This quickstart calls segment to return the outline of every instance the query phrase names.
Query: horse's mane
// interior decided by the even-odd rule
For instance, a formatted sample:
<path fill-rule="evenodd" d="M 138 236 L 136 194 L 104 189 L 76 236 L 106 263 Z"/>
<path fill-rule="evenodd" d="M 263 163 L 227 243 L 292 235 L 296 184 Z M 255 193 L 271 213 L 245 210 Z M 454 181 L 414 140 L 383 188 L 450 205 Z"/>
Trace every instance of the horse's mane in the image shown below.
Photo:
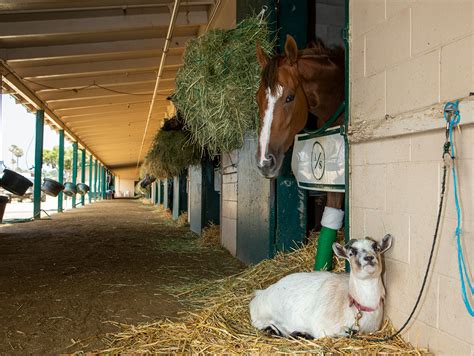
<path fill-rule="evenodd" d="M 344 70 L 344 48 L 340 46 L 332 47 L 327 47 L 322 40 L 318 38 L 316 41 L 310 43 L 307 48 L 299 51 L 298 57 L 324 56 L 328 56 L 330 60 L 343 70 Z M 265 67 L 263 68 L 261 78 L 262 78 L 262 82 L 265 88 L 269 88 L 272 94 L 275 95 L 278 82 L 278 68 L 284 60 L 285 56 L 281 54 L 277 54 L 270 59 Z"/>

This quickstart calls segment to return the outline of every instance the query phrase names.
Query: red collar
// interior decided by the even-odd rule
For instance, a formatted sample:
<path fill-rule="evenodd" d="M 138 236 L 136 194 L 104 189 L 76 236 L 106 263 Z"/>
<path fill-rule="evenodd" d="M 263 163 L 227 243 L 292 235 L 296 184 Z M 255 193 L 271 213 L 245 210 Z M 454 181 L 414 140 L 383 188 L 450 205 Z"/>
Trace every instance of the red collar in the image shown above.
<path fill-rule="evenodd" d="M 358 311 L 369 312 L 373 312 L 377 310 L 382 302 L 383 302 L 383 298 L 382 297 L 379 304 L 376 308 L 372 308 L 364 306 L 359 303 L 349 294 L 348 296 L 349 298 L 349 305 L 350 307 L 355 306 Z"/>

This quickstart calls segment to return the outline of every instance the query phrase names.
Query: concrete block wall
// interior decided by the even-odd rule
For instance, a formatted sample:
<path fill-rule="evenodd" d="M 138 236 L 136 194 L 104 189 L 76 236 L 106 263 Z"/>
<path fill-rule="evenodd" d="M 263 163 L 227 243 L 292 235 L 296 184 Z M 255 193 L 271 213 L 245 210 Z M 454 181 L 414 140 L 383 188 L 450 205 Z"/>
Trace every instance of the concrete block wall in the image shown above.
<path fill-rule="evenodd" d="M 236 256 L 237 244 L 237 201 L 238 197 L 237 166 L 239 157 L 237 149 L 231 153 L 226 153 L 221 155 L 222 175 L 221 202 L 221 244 L 234 256 Z"/>
<path fill-rule="evenodd" d="M 352 0 L 350 4 L 351 158 L 350 203 L 351 237 L 373 236 L 378 239 L 390 231 L 395 237 L 393 248 L 387 253 L 385 281 L 387 292 L 386 315 L 399 327 L 404 322 L 414 303 L 421 284 L 433 235 L 439 198 L 442 169 L 441 155 L 444 136 L 442 109 L 447 100 L 461 99 L 462 130 L 456 133 L 459 177 L 463 214 L 463 239 L 466 256 L 472 274 L 474 270 L 474 102 L 468 93 L 474 91 L 474 29 L 474 0 Z M 423 301 L 414 321 L 403 336 L 415 345 L 430 348 L 436 355 L 474 355 L 474 320 L 468 314 L 461 299 L 456 247 L 453 235 L 456 222 L 453 198 L 452 177 L 449 175 L 445 209 L 433 271 Z"/>

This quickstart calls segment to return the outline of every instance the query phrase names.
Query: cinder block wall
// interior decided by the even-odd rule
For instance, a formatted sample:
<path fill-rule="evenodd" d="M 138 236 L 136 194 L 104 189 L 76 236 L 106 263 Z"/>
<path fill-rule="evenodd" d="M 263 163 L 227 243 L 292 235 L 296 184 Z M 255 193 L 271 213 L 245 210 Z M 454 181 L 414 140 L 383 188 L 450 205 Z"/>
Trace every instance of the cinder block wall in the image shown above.
<path fill-rule="evenodd" d="M 473 207 L 474 173 L 474 99 L 468 93 L 474 91 L 473 66 L 474 38 L 473 34 L 474 0 L 352 0 L 350 4 L 351 109 L 351 192 L 350 201 L 351 233 L 353 237 L 372 236 L 378 239 L 390 231 L 395 237 L 393 249 L 386 256 L 386 283 L 387 293 L 386 313 L 398 328 L 404 322 L 414 303 L 421 284 L 434 231 L 439 196 L 442 167 L 441 155 L 444 136 L 442 109 L 447 100 L 461 99 L 462 131 L 457 133 L 458 164 L 463 215 L 463 242 L 472 276 L 474 269 L 474 218 Z M 450 176 L 443 222 L 432 275 L 420 309 L 413 323 L 404 336 L 415 345 L 429 347 L 435 354 L 456 355 L 474 355 L 474 320 L 468 315 L 461 298 L 455 241 L 453 237 L 455 222 L 452 181 Z"/>
<path fill-rule="evenodd" d="M 236 150 L 229 154 L 226 153 L 221 155 L 222 175 L 221 204 L 221 244 L 234 256 L 236 256 L 237 242 L 237 201 L 238 197 L 237 190 L 238 185 L 237 176 L 238 151 Z"/>

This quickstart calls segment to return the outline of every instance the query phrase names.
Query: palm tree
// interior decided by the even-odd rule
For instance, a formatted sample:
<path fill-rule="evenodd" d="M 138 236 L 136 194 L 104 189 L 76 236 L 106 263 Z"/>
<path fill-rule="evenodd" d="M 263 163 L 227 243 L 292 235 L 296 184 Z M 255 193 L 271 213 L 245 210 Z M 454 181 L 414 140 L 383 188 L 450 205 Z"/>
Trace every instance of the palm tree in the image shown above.
<path fill-rule="evenodd" d="M 14 161 L 13 156 L 16 157 L 16 170 L 18 170 L 19 160 L 19 158 L 23 156 L 24 154 L 24 150 L 16 145 L 11 145 L 9 148 L 9 150 L 12 154 L 12 162 Z"/>

